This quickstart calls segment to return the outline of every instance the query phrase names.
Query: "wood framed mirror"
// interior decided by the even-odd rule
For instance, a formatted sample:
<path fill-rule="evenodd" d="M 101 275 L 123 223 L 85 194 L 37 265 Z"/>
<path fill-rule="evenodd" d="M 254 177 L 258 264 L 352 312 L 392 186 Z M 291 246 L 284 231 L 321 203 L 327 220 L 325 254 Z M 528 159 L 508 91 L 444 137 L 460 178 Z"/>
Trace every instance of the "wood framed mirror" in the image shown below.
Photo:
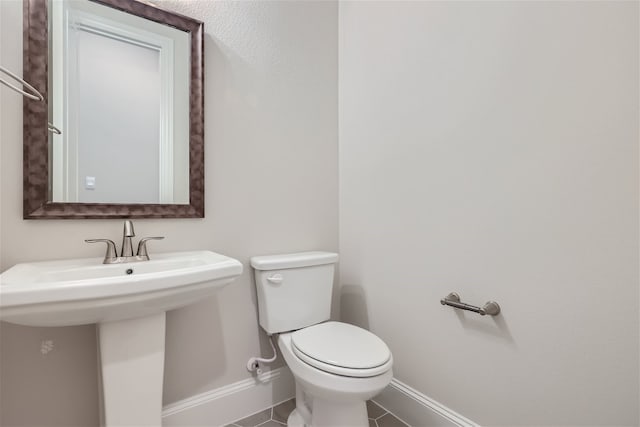
<path fill-rule="evenodd" d="M 43 94 L 44 101 L 25 99 L 23 110 L 23 218 L 28 219 L 143 218 L 203 218 L 204 211 L 204 31 L 202 22 L 137 0 L 24 0 L 23 77 Z"/>

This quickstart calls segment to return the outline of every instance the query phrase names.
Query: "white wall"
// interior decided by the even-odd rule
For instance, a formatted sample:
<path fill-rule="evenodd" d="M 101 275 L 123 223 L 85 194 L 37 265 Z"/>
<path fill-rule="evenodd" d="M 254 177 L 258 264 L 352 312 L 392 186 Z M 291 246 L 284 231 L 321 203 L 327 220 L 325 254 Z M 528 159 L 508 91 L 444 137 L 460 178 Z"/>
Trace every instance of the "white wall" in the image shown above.
<path fill-rule="evenodd" d="M 639 37 L 638 2 L 340 2 L 339 64 L 340 158 L 340 240 L 343 319 L 370 327 L 390 345 L 394 355 L 394 375 L 401 381 L 482 425 L 639 425 L 638 188 Z M 439 300 L 453 290 L 466 302 L 479 305 L 493 298 L 504 308 L 501 317 L 489 318 L 440 306 Z"/>
<path fill-rule="evenodd" d="M 205 95 L 206 219 L 135 220 L 137 235 L 164 235 L 167 239 L 150 247 L 150 253 L 194 249 L 210 249 L 238 258 L 245 266 L 245 273 L 216 297 L 168 314 L 164 402 L 168 403 L 249 377 L 245 365 L 248 357 L 270 349 L 258 326 L 254 288 L 248 258 L 253 255 L 313 249 L 337 250 L 337 4 L 333 2 L 212 2 L 204 0 L 182 1 L 165 1 L 162 5 L 205 22 L 206 91 Z M 94 326 L 63 328 L 29 328 L 3 323 L 0 329 L 0 425 L 96 425 L 98 421 L 95 337 Z M 85 244 L 83 238 L 104 237 L 120 241 L 122 220 L 22 221 L 22 98 L 3 87 L 0 92 L 1 217 L 0 258 L 2 271 L 21 261 L 102 255 L 103 249 Z M 21 73 L 22 1 L 0 1 L 0 64 Z M 54 350 L 44 357 L 40 352 L 41 340 L 54 340 Z"/>

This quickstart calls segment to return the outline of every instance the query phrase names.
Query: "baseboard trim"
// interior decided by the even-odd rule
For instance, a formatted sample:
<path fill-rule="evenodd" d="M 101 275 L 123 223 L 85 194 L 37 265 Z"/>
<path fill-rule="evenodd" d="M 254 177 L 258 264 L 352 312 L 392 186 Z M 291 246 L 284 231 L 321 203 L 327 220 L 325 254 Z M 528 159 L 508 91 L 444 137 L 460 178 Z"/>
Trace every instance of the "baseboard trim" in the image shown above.
<path fill-rule="evenodd" d="M 391 413 L 411 426 L 438 426 L 479 427 L 479 425 L 440 403 L 405 384 L 395 378 L 394 377 L 388 387 L 379 395 L 373 400 L 378 404 Z"/>
<path fill-rule="evenodd" d="M 295 397 L 295 383 L 290 371 L 286 366 L 264 373 L 254 378 L 250 378 L 220 387 L 165 406 L 162 413 L 162 427 L 204 426 L 218 426 L 225 425 Z M 454 427 L 480 427 L 478 424 L 398 380 L 394 377 L 389 385 L 374 401 L 410 426 L 431 427 L 439 426 Z"/>
<path fill-rule="evenodd" d="M 286 366 L 264 373 L 254 378 L 250 378 L 220 387 L 165 406 L 162 413 L 162 425 L 166 427 L 177 426 L 224 425 L 252 414 L 294 397 L 295 393 L 295 387 L 292 375 Z"/>

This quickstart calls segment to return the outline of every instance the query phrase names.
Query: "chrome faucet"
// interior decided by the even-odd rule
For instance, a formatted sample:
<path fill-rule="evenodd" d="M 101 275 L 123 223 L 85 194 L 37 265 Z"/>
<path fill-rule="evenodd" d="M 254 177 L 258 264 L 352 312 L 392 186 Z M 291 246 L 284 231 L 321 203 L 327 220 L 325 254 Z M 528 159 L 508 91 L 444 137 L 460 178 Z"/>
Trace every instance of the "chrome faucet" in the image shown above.
<path fill-rule="evenodd" d="M 115 244 L 111 239 L 85 239 L 85 242 L 90 243 L 97 243 L 102 242 L 107 244 L 107 248 L 103 264 L 111 264 L 133 262 L 147 261 L 150 259 L 148 254 L 147 245 L 146 245 L 149 240 L 161 240 L 165 237 L 147 237 L 143 238 L 139 241 L 137 253 L 134 257 L 133 252 L 133 246 L 132 239 L 135 235 L 133 224 L 130 220 L 126 220 L 124 224 L 123 239 L 120 256 L 117 256 L 117 252 Z"/>

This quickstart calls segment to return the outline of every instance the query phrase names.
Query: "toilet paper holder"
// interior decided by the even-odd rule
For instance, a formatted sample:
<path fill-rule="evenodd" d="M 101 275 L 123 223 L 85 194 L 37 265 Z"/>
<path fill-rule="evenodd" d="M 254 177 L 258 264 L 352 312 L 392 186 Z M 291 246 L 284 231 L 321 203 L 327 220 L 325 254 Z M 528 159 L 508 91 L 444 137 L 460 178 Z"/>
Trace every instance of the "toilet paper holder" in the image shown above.
<path fill-rule="evenodd" d="M 501 310 L 499 304 L 494 301 L 488 301 L 483 307 L 479 307 L 475 306 L 465 303 L 461 302 L 460 297 L 457 293 L 452 292 L 439 301 L 441 304 L 477 313 L 481 315 L 488 315 L 495 316 L 499 314 Z"/>

